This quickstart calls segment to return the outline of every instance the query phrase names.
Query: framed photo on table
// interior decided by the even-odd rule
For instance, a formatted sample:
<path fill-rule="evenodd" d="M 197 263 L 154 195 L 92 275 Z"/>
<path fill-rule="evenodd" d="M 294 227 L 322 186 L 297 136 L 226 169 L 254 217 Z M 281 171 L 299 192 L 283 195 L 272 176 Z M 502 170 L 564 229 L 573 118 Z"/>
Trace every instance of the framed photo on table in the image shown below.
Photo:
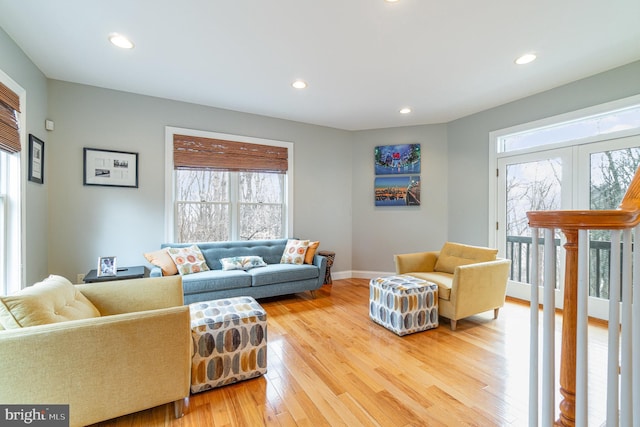
<path fill-rule="evenodd" d="M 98 257 L 97 275 L 98 277 L 109 276 L 117 276 L 116 256 L 109 256 L 107 257 Z"/>
<path fill-rule="evenodd" d="M 28 180 L 34 182 L 41 184 L 44 182 L 44 142 L 38 138 L 29 133 L 28 175 Z"/>
<path fill-rule="evenodd" d="M 126 187 L 138 188 L 138 153 L 98 149 L 88 148 L 84 148 L 84 173 L 83 184 L 88 185 Z"/>

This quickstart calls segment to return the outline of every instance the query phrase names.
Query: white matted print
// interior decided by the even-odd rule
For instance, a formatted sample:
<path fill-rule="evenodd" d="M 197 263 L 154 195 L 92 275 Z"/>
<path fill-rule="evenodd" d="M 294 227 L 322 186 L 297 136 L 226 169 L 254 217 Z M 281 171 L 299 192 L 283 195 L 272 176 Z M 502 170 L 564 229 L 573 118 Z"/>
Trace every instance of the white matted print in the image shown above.
<path fill-rule="evenodd" d="M 138 153 L 96 149 L 88 148 L 84 148 L 84 185 L 116 186 L 119 187 L 138 187 Z"/>

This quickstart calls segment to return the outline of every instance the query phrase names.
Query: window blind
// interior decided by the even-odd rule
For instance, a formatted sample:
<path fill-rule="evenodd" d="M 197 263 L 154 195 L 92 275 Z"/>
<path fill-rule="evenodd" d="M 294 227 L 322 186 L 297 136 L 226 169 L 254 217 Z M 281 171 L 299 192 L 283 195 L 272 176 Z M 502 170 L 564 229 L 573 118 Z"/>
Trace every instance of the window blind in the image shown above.
<path fill-rule="evenodd" d="M 19 96 L 5 85 L 0 82 L 0 150 L 12 153 L 20 152 L 20 143 L 19 128 L 16 113 L 20 111 L 20 105 Z"/>
<path fill-rule="evenodd" d="M 173 140 L 174 150 L 174 169 L 203 169 L 252 172 L 267 172 L 286 173 L 288 166 L 288 149 L 284 147 L 248 143 L 174 134 Z"/>

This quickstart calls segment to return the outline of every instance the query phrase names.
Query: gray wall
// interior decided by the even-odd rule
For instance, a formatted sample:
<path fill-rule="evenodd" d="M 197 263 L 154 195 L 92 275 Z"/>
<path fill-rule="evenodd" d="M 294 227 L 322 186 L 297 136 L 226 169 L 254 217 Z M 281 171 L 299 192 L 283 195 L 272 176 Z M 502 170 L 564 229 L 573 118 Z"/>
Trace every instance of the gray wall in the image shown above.
<path fill-rule="evenodd" d="M 374 272 L 394 272 L 393 254 L 439 249 L 446 240 L 448 219 L 447 210 L 448 197 L 447 168 L 448 162 L 446 125 L 425 125 L 418 126 L 382 129 L 356 132 L 352 150 L 353 156 L 353 217 L 352 226 L 353 252 L 353 268 L 356 276 L 370 276 Z M 408 144 L 406 143 L 420 143 L 422 159 L 421 164 L 421 205 L 408 207 L 376 207 L 374 203 L 374 181 L 375 177 L 373 161 L 374 147 L 380 145 Z"/>
<path fill-rule="evenodd" d="M 22 112 L 26 117 L 26 134 L 33 134 L 45 142 L 44 184 L 37 184 L 27 180 L 28 168 L 24 168 L 23 175 L 25 182 L 23 197 L 24 201 L 25 235 L 24 256 L 25 282 L 30 284 L 40 280 L 48 274 L 47 261 L 47 243 L 48 239 L 47 220 L 48 209 L 47 194 L 50 161 L 49 154 L 52 149 L 44 124 L 47 112 L 47 80 L 41 72 L 15 44 L 4 31 L 0 28 L 0 69 L 23 88 L 26 92 L 26 107 Z M 23 149 L 21 155 L 26 161 L 28 146 Z M 25 160 L 22 165 L 28 165 Z"/>
<path fill-rule="evenodd" d="M 348 270 L 351 265 L 351 152 L 344 147 L 351 147 L 353 136 L 350 132 L 150 97 L 58 81 L 49 81 L 49 116 L 55 123 L 55 131 L 49 135 L 55 149 L 50 150 L 49 191 L 49 270 L 75 281 L 77 273 L 85 273 L 96 266 L 98 256 L 117 256 L 119 265 L 147 265 L 142 253 L 157 249 L 164 240 L 164 149 L 166 125 L 294 142 L 294 236 L 322 241 L 319 248 L 336 251 L 335 271 Z M 139 189 L 126 188 L 83 186 L 83 147 L 139 152 Z"/>
<path fill-rule="evenodd" d="M 351 132 L 63 82 L 47 80 L 6 34 L 0 30 L 0 68 L 27 90 L 27 130 L 45 141 L 45 185 L 26 182 L 26 259 L 27 283 L 32 283 L 51 273 L 61 274 L 74 281 L 77 275 L 94 267 L 98 256 L 115 255 L 121 265 L 145 264 L 142 253 L 157 248 L 164 238 L 164 129 L 166 125 L 294 142 L 294 234 L 299 237 L 321 240 L 321 248 L 337 252 L 334 272 L 359 275 L 393 271 L 393 253 L 437 249 L 447 240 L 487 245 L 489 132 L 495 130 L 633 95 L 640 93 L 640 62 L 635 63 L 445 124 L 430 125 Z M 422 203 L 420 207 L 398 208 L 375 208 L 373 198 L 373 149 L 375 145 L 420 143 L 422 147 Z M 82 186 L 82 147 L 135 151 L 140 154 L 140 188 L 135 189 Z M 44 118 L 52 118 L 57 126 L 54 132 L 44 131 Z"/>
<path fill-rule="evenodd" d="M 532 96 L 457 120 L 448 124 L 448 192 L 449 196 L 448 215 L 449 219 L 448 236 L 449 240 L 480 245 L 489 245 L 487 225 L 489 208 L 488 204 L 489 182 L 488 162 L 489 158 L 489 132 L 509 127 L 635 95 L 640 94 L 640 62 L 636 62 Z"/>

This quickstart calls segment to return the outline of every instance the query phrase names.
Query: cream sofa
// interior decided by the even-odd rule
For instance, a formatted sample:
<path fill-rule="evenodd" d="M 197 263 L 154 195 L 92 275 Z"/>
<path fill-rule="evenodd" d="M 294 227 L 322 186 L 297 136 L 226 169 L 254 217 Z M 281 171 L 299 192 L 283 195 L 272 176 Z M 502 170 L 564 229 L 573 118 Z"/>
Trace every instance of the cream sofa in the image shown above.
<path fill-rule="evenodd" d="M 506 287 L 510 265 L 510 260 L 497 258 L 497 250 L 493 249 L 448 242 L 438 251 L 434 251 L 394 255 L 396 273 L 408 275 L 433 282 L 438 285 L 438 291 L 439 315 L 451 320 L 451 330 L 456 330 L 457 321 L 466 317 L 494 309 L 494 318 L 498 317 L 499 310 L 504 304 L 506 292 Z"/>
<path fill-rule="evenodd" d="M 180 277 L 151 278 L 106 282 L 74 286 L 59 276 L 51 276 L 41 283 L 25 289 L 18 296 L 0 297 L 0 351 L 0 401 L 4 404 L 70 404 L 70 426 L 83 426 L 174 401 L 176 416 L 181 416 L 184 399 L 189 396 L 191 348 L 189 307 L 183 305 L 183 295 Z M 32 326 L 28 323 L 49 323 Z M 18 299 L 26 295 L 25 302 Z"/>

